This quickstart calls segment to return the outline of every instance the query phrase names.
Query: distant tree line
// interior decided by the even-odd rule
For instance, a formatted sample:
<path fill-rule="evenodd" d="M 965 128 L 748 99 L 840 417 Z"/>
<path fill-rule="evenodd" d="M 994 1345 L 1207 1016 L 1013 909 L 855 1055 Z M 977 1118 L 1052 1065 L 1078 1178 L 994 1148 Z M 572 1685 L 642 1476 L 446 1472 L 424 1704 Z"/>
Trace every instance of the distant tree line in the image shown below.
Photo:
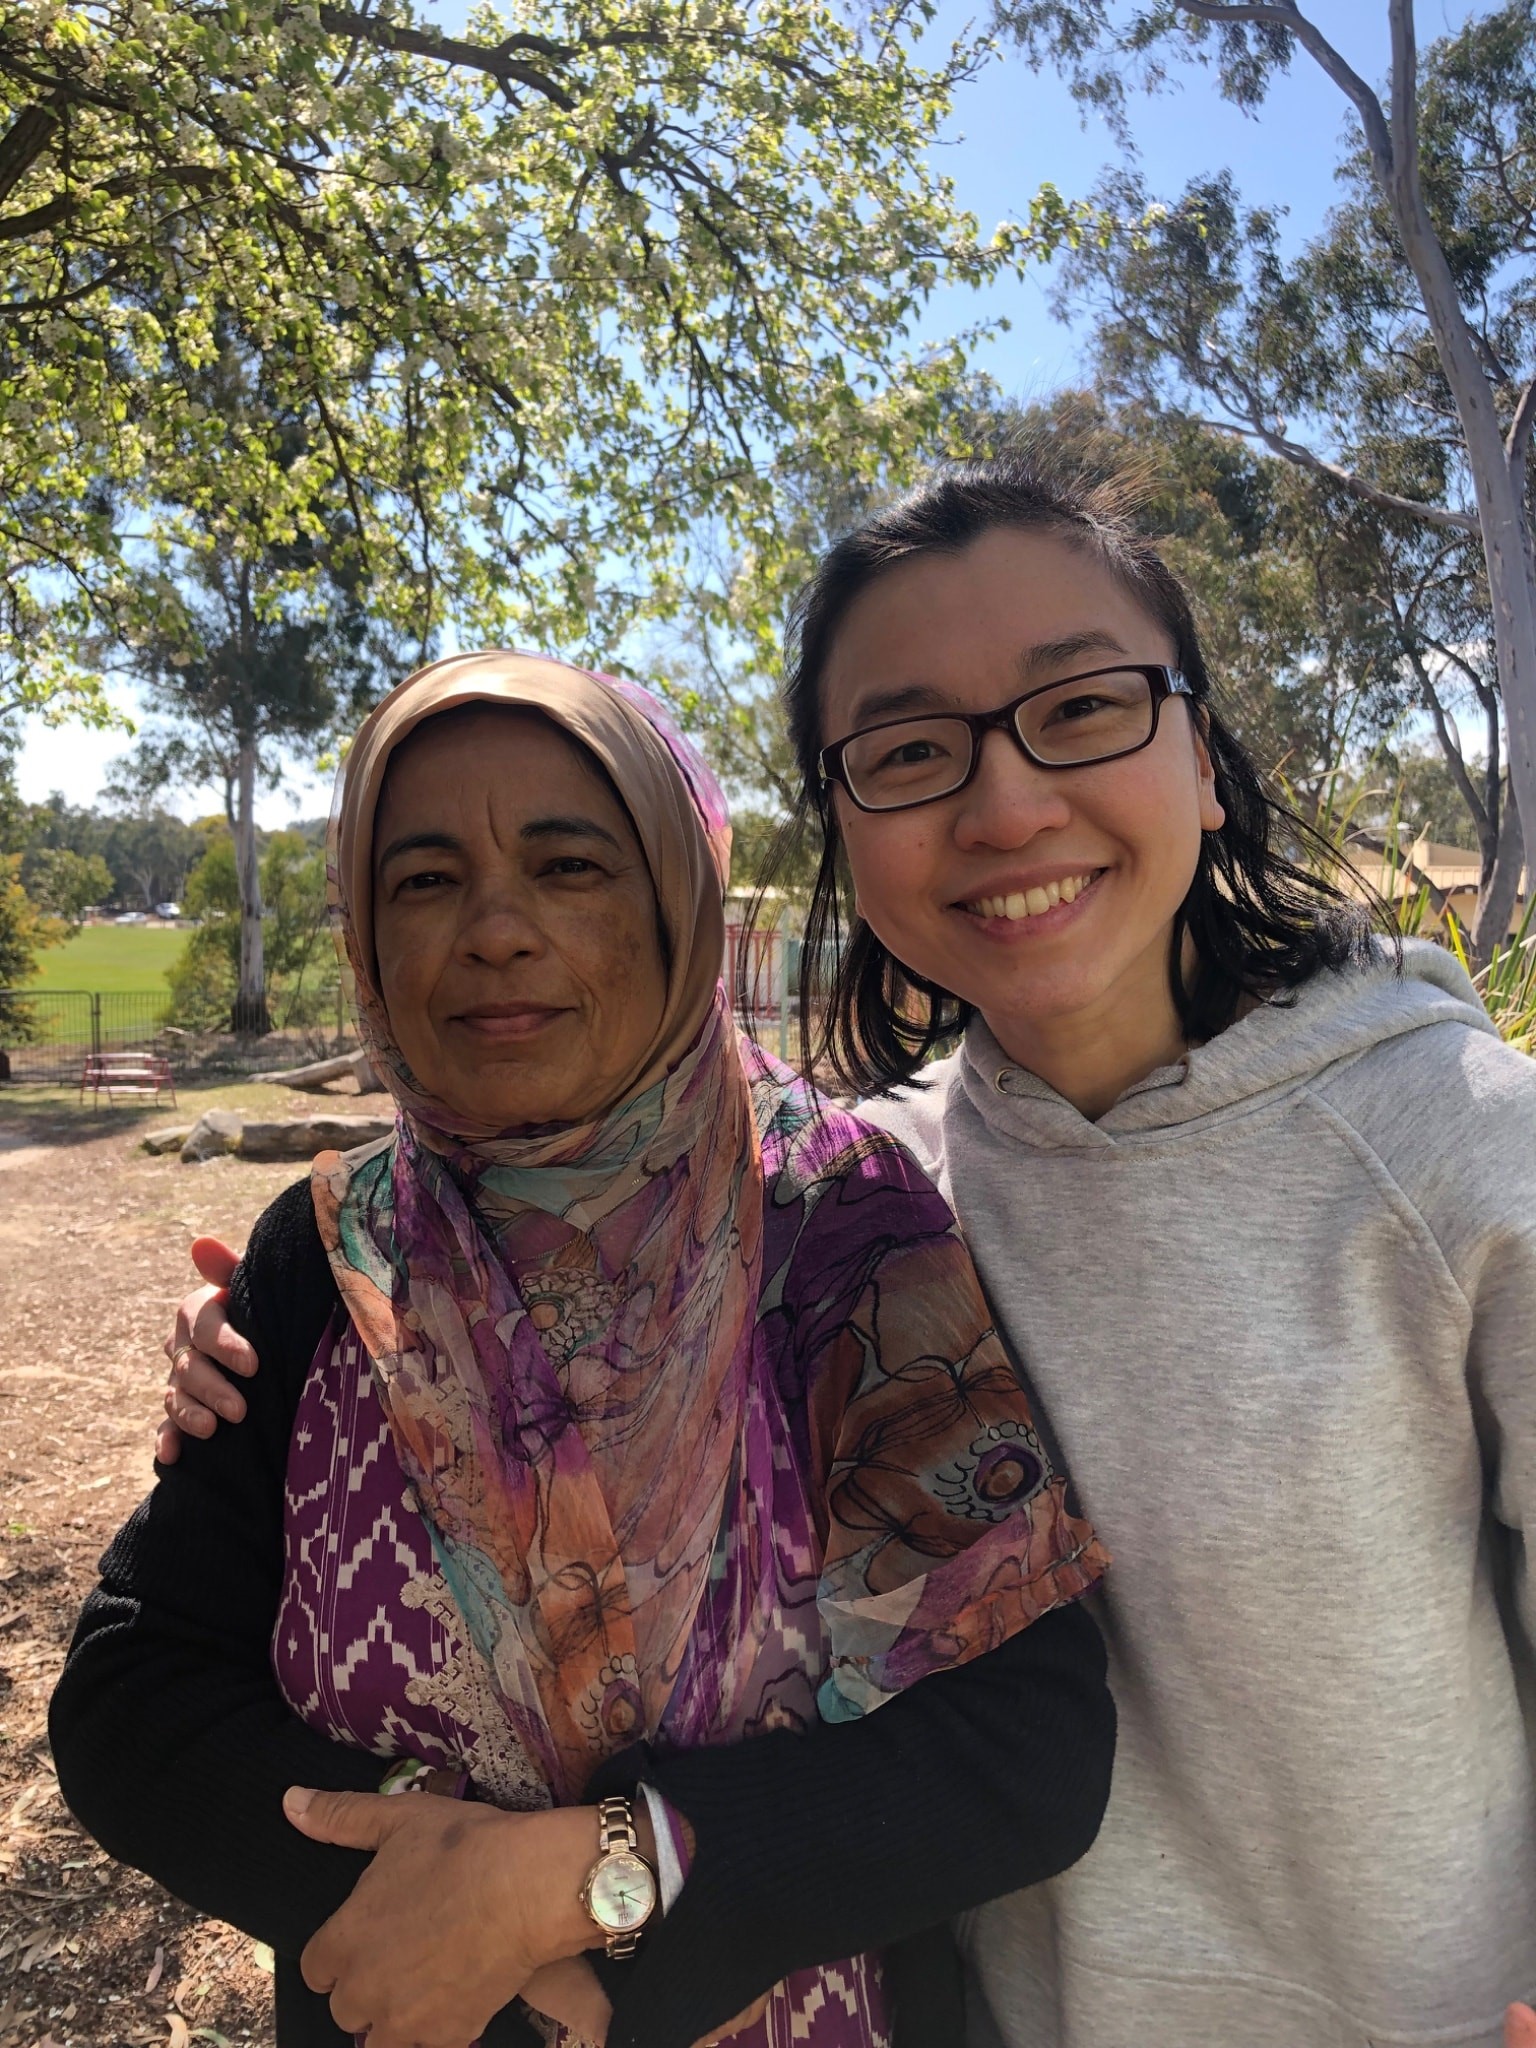
<path fill-rule="evenodd" d="M 175 902 L 196 927 L 168 976 L 168 1021 L 190 1030 L 227 1030 L 235 1026 L 241 962 L 241 895 L 235 842 L 226 819 L 218 815 L 189 822 L 163 807 L 72 806 L 57 792 L 40 804 L 20 800 L 8 762 L 0 755 L 0 989 L 23 987 L 35 974 L 40 953 L 64 942 L 91 910 L 117 915 Z M 267 1000 L 272 1022 L 282 1027 L 327 1023 L 338 1011 L 337 966 L 326 927 L 324 892 L 324 819 L 253 835 L 262 891 Z M 0 1036 L 16 1039 L 26 1035 L 26 1005 L 0 1001 Z"/>

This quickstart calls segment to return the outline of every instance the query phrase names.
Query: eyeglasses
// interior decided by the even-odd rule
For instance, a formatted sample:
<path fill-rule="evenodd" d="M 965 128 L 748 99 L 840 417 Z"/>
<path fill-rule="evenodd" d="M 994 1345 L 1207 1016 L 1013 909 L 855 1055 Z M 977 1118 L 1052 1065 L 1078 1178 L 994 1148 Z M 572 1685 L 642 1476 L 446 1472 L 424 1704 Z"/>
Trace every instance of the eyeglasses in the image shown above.
<path fill-rule="evenodd" d="M 992 729 L 1007 729 L 1028 759 L 1041 769 L 1067 769 L 1117 759 L 1145 748 L 1155 737 L 1161 705 L 1171 695 L 1194 696 L 1184 675 L 1165 665 L 1129 665 L 1093 671 L 1032 690 L 991 712 L 937 714 L 893 720 L 858 730 L 823 749 L 817 762 L 823 783 L 838 781 L 858 808 L 870 813 L 899 810 L 938 800 L 964 789 L 976 772 L 984 736 Z"/>

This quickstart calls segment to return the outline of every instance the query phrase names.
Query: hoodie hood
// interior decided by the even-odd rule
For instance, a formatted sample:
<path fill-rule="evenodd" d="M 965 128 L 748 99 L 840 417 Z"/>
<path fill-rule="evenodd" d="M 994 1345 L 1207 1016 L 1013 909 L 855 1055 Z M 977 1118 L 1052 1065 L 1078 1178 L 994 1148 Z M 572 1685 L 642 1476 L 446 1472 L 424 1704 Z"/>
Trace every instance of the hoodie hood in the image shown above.
<path fill-rule="evenodd" d="M 1338 970 L 1323 970 L 1282 1002 L 1265 1003 L 1175 1064 L 1156 1070 L 1124 1093 L 1101 1119 L 1092 1123 L 1046 1083 L 1009 1059 L 981 1019 L 973 1019 L 957 1059 L 962 1085 L 986 1123 L 1029 1145 L 1046 1150 L 1110 1149 L 1143 1143 L 1214 1120 L 1251 1112 L 1391 1039 L 1448 1022 L 1497 1035 L 1466 972 L 1451 953 L 1426 941 L 1404 941 L 1400 972 L 1389 945 L 1376 940 L 1373 959 Z"/>

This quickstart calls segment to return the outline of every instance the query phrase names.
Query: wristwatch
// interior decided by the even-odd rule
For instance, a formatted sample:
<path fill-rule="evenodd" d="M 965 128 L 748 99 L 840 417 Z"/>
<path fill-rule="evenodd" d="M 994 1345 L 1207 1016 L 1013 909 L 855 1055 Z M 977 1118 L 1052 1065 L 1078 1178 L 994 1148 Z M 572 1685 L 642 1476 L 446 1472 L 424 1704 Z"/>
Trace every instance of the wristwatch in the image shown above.
<path fill-rule="evenodd" d="M 600 1854 L 587 1873 L 579 1893 L 580 1902 L 604 1937 L 606 1952 L 611 1959 L 631 1956 L 658 1902 L 657 1882 L 652 1868 L 639 1853 L 630 1802 L 624 1797 L 609 1797 L 597 1806 Z"/>

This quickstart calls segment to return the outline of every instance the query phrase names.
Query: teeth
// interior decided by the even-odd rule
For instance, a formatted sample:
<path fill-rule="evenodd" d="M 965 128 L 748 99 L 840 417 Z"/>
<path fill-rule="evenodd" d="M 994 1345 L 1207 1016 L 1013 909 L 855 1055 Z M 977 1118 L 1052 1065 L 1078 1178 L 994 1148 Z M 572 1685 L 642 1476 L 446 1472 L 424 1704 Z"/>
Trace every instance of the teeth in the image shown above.
<path fill-rule="evenodd" d="M 975 899 L 967 906 L 973 913 L 985 918 L 999 918 L 1015 921 L 1039 915 L 1063 902 L 1071 903 L 1091 885 L 1095 877 L 1089 872 L 1021 892 Z"/>

